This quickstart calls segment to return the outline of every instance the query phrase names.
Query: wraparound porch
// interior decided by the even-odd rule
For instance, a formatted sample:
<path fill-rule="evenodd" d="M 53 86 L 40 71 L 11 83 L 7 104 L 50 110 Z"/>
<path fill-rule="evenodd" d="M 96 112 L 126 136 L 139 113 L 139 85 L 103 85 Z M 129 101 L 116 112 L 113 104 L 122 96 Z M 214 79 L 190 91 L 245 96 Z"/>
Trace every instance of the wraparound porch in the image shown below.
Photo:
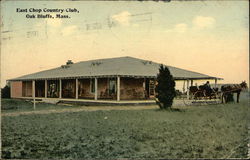
<path fill-rule="evenodd" d="M 87 101 L 95 100 L 93 101 L 102 100 L 118 101 L 123 100 L 149 100 L 155 97 L 155 79 L 151 78 L 142 78 L 122 77 L 119 76 L 115 77 L 108 77 L 82 78 L 54 79 L 36 80 L 14 81 L 11 82 L 11 98 L 18 98 L 22 97 L 29 98 L 41 98 L 70 99 L 75 101 L 80 100 L 89 100 Z"/>

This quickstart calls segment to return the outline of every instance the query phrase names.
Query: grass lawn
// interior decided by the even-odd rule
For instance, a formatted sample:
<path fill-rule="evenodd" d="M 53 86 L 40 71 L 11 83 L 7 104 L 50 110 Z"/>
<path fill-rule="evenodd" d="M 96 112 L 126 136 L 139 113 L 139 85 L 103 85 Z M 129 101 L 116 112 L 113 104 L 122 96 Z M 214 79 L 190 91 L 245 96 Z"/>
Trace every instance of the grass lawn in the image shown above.
<path fill-rule="evenodd" d="M 14 99 L 2 99 L 1 103 L 2 107 L 1 108 L 3 113 L 20 112 L 29 111 L 33 111 L 33 105 L 32 100 Z M 72 108 L 76 108 L 79 106 L 73 106 L 75 105 L 70 106 L 62 105 L 56 105 L 44 103 L 38 103 L 37 101 L 36 106 L 36 111 L 43 110 L 47 110 L 54 109 L 52 110 L 59 109 Z"/>
<path fill-rule="evenodd" d="M 157 109 L 145 110 L 122 110 L 100 111 L 86 112 L 64 113 L 38 114 L 14 116 L 2 116 L 2 158 L 41 158 L 45 159 L 80 158 L 184 158 L 245 158 L 247 154 L 248 131 L 246 126 L 249 122 L 248 101 L 245 100 L 237 104 L 198 106 L 180 109 L 180 111 L 161 111 Z M 59 107 L 52 105 L 48 105 L 48 107 Z M 9 102 L 3 102 L 6 106 Z M 24 107 L 26 102 L 22 102 Z"/>

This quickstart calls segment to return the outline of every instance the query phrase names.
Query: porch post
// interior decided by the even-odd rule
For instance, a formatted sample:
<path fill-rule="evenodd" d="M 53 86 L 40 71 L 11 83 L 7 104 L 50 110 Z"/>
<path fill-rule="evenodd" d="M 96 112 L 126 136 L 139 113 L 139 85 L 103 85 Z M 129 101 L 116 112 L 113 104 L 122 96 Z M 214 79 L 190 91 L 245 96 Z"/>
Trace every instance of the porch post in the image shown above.
<path fill-rule="evenodd" d="M 99 99 L 97 98 L 98 96 L 98 90 L 97 92 L 98 86 L 98 80 L 99 79 L 95 78 L 95 100 Z"/>
<path fill-rule="evenodd" d="M 45 98 L 47 98 L 47 80 L 45 80 Z"/>
<path fill-rule="evenodd" d="M 144 98 L 148 98 L 146 96 L 146 78 L 144 78 L 143 85 L 143 89 L 144 93 L 143 91 L 144 97 Z"/>
<path fill-rule="evenodd" d="M 187 80 L 187 99 L 189 99 L 189 80 Z"/>
<path fill-rule="evenodd" d="M 78 79 L 76 77 L 76 99 L 78 99 Z"/>
<path fill-rule="evenodd" d="M 33 80 L 32 83 L 32 93 L 33 101 L 33 105 L 34 111 L 36 109 L 35 98 L 35 80 Z"/>
<path fill-rule="evenodd" d="M 185 91 L 185 83 L 186 81 L 184 79 L 183 84 L 183 94 Z"/>
<path fill-rule="evenodd" d="M 59 83 L 59 98 L 62 98 L 62 80 L 60 78 Z"/>
<path fill-rule="evenodd" d="M 217 78 L 215 78 L 215 87 L 217 87 Z"/>
<path fill-rule="evenodd" d="M 117 101 L 120 101 L 120 76 L 117 76 Z"/>
<path fill-rule="evenodd" d="M 191 86 L 193 86 L 193 80 L 191 80 Z"/>
<path fill-rule="evenodd" d="M 143 85 L 144 91 L 146 88 L 146 78 L 144 78 Z"/>

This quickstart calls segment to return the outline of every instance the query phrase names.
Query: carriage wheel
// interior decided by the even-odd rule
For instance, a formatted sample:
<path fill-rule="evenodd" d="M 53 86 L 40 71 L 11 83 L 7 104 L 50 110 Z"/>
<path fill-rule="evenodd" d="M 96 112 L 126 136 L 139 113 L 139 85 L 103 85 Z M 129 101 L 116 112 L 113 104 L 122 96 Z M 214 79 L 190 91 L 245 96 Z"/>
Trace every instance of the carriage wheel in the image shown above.
<path fill-rule="evenodd" d="M 201 100 L 206 98 L 205 92 L 203 91 L 198 91 L 194 94 L 195 100 Z"/>
<path fill-rule="evenodd" d="M 223 97 L 222 96 L 221 92 L 216 92 L 214 93 L 215 97 L 215 100 L 217 104 L 220 104 L 222 100 Z"/>
<path fill-rule="evenodd" d="M 206 96 L 204 100 L 204 104 L 211 105 L 218 104 L 222 103 L 221 102 L 220 96 L 218 92 L 215 92 L 211 93 L 211 96 Z"/>
<path fill-rule="evenodd" d="M 182 98 L 184 99 L 182 99 L 185 106 L 191 106 L 190 100 L 184 97 Z"/>
<path fill-rule="evenodd" d="M 195 91 L 193 102 L 192 101 L 193 105 L 197 105 L 195 106 L 199 105 L 202 105 L 202 101 L 204 100 L 205 96 L 204 92 L 202 91 L 197 91 L 196 93 Z"/>
<path fill-rule="evenodd" d="M 196 92 L 192 95 L 193 96 L 189 98 L 191 99 L 183 98 L 183 103 L 187 106 L 192 106 L 199 105 L 199 103 L 196 103 L 200 98 L 199 94 L 202 92 L 198 91 Z"/>
<path fill-rule="evenodd" d="M 211 99 L 217 99 L 217 96 L 215 92 L 211 93 L 211 94 L 209 98 L 209 100 L 211 96 Z"/>

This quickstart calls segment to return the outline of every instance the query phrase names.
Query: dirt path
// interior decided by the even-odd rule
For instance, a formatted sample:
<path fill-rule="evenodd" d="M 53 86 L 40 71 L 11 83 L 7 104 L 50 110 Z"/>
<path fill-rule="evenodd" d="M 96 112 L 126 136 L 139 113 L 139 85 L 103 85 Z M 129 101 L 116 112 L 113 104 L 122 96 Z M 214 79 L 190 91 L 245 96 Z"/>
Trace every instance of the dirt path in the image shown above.
<path fill-rule="evenodd" d="M 62 109 L 58 109 L 42 110 L 28 111 L 18 112 L 6 113 L 2 113 L 1 116 L 16 116 L 23 115 L 40 114 L 44 114 L 59 113 L 74 112 L 91 111 L 101 111 L 118 110 L 136 110 L 155 109 L 159 108 L 155 105 L 150 105 L 148 106 L 109 106 L 87 107 L 72 108 Z"/>

